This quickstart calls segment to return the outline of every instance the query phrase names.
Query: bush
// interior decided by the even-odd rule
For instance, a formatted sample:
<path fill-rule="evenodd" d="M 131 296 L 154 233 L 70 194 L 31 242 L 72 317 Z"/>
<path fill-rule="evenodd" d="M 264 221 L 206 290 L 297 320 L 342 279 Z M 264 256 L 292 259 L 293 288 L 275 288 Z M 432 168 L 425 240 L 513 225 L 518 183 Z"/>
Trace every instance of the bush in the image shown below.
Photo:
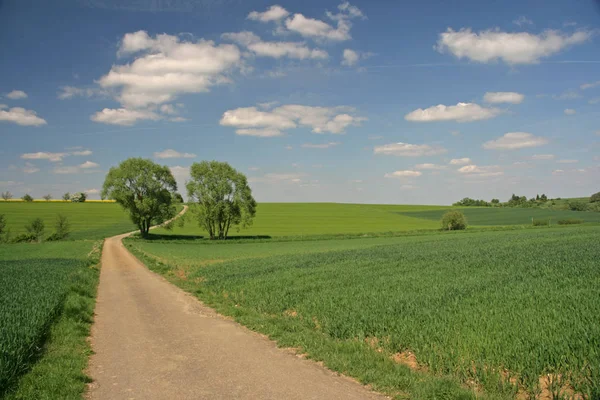
<path fill-rule="evenodd" d="M 41 218 L 37 218 L 33 220 L 32 220 L 29 224 L 25 226 L 25 228 L 28 234 L 29 235 L 34 238 L 35 241 L 41 242 L 42 240 L 45 228 L 45 224 Z"/>
<path fill-rule="evenodd" d="M 57 214 L 57 216 L 55 224 L 55 231 L 54 235 L 59 238 L 57 240 L 63 239 L 67 237 L 69 235 L 70 231 L 70 224 L 67 217 L 61 214 Z"/>
<path fill-rule="evenodd" d="M 594 203 L 596 202 L 600 202 L 600 192 L 598 192 L 594 194 L 590 197 L 590 202 Z"/>
<path fill-rule="evenodd" d="M 573 211 L 586 211 L 588 207 L 588 204 L 584 202 L 580 201 L 569 201 L 568 204 L 569 209 Z"/>
<path fill-rule="evenodd" d="M 580 224 L 584 223 L 584 220 L 582 219 L 561 219 L 563 220 L 559 220 L 556 222 L 560 225 L 565 225 Z"/>
<path fill-rule="evenodd" d="M 532 223 L 533 226 L 549 226 L 550 224 L 550 220 L 533 220 Z"/>
<path fill-rule="evenodd" d="M 37 237 L 35 235 L 28 233 L 25 233 L 18 235 L 11 240 L 12 243 L 16 243 L 33 242 L 37 241 Z"/>
<path fill-rule="evenodd" d="M 33 202 L 33 197 L 28 194 L 25 194 L 22 198 L 23 201 L 28 202 Z"/>
<path fill-rule="evenodd" d="M 462 230 L 466 229 L 467 225 L 467 220 L 464 214 L 457 210 L 453 210 L 446 212 L 443 216 L 441 220 L 441 224 L 442 230 Z"/>

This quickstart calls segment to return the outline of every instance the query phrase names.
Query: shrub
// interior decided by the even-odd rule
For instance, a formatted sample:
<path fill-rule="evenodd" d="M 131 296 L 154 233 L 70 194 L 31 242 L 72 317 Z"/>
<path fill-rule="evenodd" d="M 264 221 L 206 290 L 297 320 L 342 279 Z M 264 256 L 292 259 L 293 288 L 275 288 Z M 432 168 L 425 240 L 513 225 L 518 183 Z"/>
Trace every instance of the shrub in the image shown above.
<path fill-rule="evenodd" d="M 590 197 L 590 202 L 594 203 L 596 202 L 600 202 L 600 192 L 598 192 L 594 194 Z"/>
<path fill-rule="evenodd" d="M 560 225 L 565 225 L 580 224 L 584 223 L 584 220 L 582 219 L 578 219 L 572 218 L 574 219 L 565 219 L 559 220 L 556 222 Z"/>
<path fill-rule="evenodd" d="M 580 201 L 569 201 L 568 204 L 569 209 L 573 211 L 586 211 L 588 207 L 588 204 L 584 202 Z"/>
<path fill-rule="evenodd" d="M 35 235 L 28 233 L 24 233 L 14 237 L 11 241 L 13 243 L 33 242 L 37 241 L 37 237 Z"/>
<path fill-rule="evenodd" d="M 533 226 L 546 226 L 550 225 L 550 220 L 533 220 L 532 223 Z"/>
<path fill-rule="evenodd" d="M 23 201 L 28 202 L 32 202 L 34 200 L 33 197 L 28 194 L 25 194 L 22 198 Z"/>
<path fill-rule="evenodd" d="M 28 234 L 29 235 L 34 238 L 35 241 L 41 242 L 42 240 L 45 228 L 45 224 L 41 218 L 35 218 L 35 219 L 31 221 L 28 225 L 24 226 Z"/>
<path fill-rule="evenodd" d="M 57 216 L 55 224 L 55 234 L 58 238 L 58 240 L 66 238 L 69 235 L 70 231 L 70 224 L 67 217 L 61 214 L 57 214 Z"/>
<path fill-rule="evenodd" d="M 443 216 L 441 220 L 441 224 L 442 230 L 462 230 L 466 229 L 467 225 L 467 220 L 464 214 L 457 210 L 453 210 L 446 212 Z"/>

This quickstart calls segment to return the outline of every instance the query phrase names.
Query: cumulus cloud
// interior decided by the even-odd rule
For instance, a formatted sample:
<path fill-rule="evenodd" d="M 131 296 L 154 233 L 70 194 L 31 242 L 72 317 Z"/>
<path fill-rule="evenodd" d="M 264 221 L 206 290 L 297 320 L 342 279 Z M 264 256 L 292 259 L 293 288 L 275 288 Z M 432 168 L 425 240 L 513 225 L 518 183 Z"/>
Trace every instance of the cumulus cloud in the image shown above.
<path fill-rule="evenodd" d="M 524 99 L 525 95 L 515 92 L 486 92 L 484 96 L 484 101 L 487 103 L 501 103 L 520 104 Z"/>
<path fill-rule="evenodd" d="M 338 142 L 330 142 L 328 143 L 316 144 L 308 143 L 302 144 L 301 147 L 306 148 L 325 149 L 333 147 L 338 145 L 342 143 Z"/>
<path fill-rule="evenodd" d="M 439 105 L 430 107 L 426 109 L 417 109 L 405 115 L 406 121 L 421 122 L 444 121 L 471 122 L 493 118 L 502 113 L 502 110 L 495 108 L 486 108 L 474 103 L 459 103 L 454 106 Z"/>
<path fill-rule="evenodd" d="M 383 177 L 390 178 L 400 178 L 413 177 L 417 177 L 422 175 L 422 172 L 418 171 L 410 170 L 400 170 L 390 173 L 386 173 Z"/>
<path fill-rule="evenodd" d="M 15 123 L 22 126 L 40 126 L 48 123 L 42 118 L 38 117 L 35 111 L 29 110 L 19 107 L 14 107 L 7 110 L 3 109 L 4 107 L 0 107 L 0 122 L 3 121 Z"/>
<path fill-rule="evenodd" d="M 186 167 L 177 165 L 178 166 L 173 166 L 169 167 L 170 170 L 174 178 L 178 181 L 179 185 L 183 187 L 183 183 L 190 178 L 190 167 Z"/>
<path fill-rule="evenodd" d="M 374 154 L 379 154 L 410 157 L 429 156 L 443 154 L 447 152 L 445 148 L 437 146 L 431 146 L 426 144 L 418 145 L 399 142 L 375 147 L 374 150 Z"/>
<path fill-rule="evenodd" d="M 92 172 L 93 174 L 95 168 L 99 167 L 99 164 L 91 161 L 87 161 L 79 165 L 73 166 L 58 166 L 53 169 L 54 174 L 72 174 Z"/>
<path fill-rule="evenodd" d="M 99 164 L 94 162 L 88 161 L 86 161 L 78 166 L 79 168 L 84 169 L 90 169 L 94 168 L 99 167 Z"/>
<path fill-rule="evenodd" d="M 161 116 L 152 111 L 144 110 L 136 110 L 123 108 L 115 109 L 104 108 L 102 111 L 97 112 L 90 117 L 91 120 L 95 122 L 115 125 L 130 126 L 141 120 L 153 120 L 155 121 L 161 119 Z"/>
<path fill-rule="evenodd" d="M 564 112 L 565 115 L 572 115 L 576 114 L 576 110 L 574 109 L 565 109 Z"/>
<path fill-rule="evenodd" d="M 524 16 L 520 16 L 514 20 L 513 21 L 514 24 L 520 26 L 520 27 L 526 25 L 533 25 L 533 21 Z"/>
<path fill-rule="evenodd" d="M 581 85 L 580 88 L 583 90 L 585 90 L 593 88 L 600 86 L 600 81 L 595 81 L 597 82 L 586 83 Z"/>
<path fill-rule="evenodd" d="M 328 133 L 343 134 L 348 126 L 358 126 L 365 118 L 354 115 L 354 109 L 349 107 L 317 107 L 298 105 L 283 105 L 270 110 L 260 110 L 256 107 L 239 108 L 226 111 L 219 122 L 224 126 L 231 126 L 237 128 L 236 133 L 242 135 L 269 137 L 282 135 L 284 130 L 305 126 L 311 128 L 313 133 Z"/>
<path fill-rule="evenodd" d="M 87 98 L 98 97 L 104 97 L 108 95 L 108 91 L 98 88 L 80 88 L 72 86 L 61 86 L 57 94 L 57 98 L 62 100 L 71 99 L 77 97 L 83 97 Z"/>
<path fill-rule="evenodd" d="M 91 155 L 93 154 L 91 150 L 78 150 L 70 153 L 71 155 L 78 156 L 86 156 Z"/>
<path fill-rule="evenodd" d="M 192 158 L 196 157 L 196 154 L 190 153 L 182 153 L 177 151 L 173 149 L 167 149 L 162 151 L 154 153 L 154 157 L 159 159 L 178 158 Z"/>
<path fill-rule="evenodd" d="M 511 33 L 498 30 L 488 30 L 475 33 L 469 28 L 464 28 L 458 31 L 449 28 L 446 32 L 440 34 L 435 49 L 441 53 L 450 53 L 460 59 L 465 58 L 475 62 L 488 63 L 500 60 L 510 65 L 538 63 L 541 59 L 558 53 L 571 46 L 583 43 L 592 37 L 592 32 L 580 30 L 570 34 L 555 30 L 547 30 L 537 35 L 526 32 L 519 32 Z"/>
<path fill-rule="evenodd" d="M 442 170 L 447 168 L 446 166 L 434 164 L 432 163 L 425 163 L 421 164 L 418 164 L 414 166 L 414 169 L 421 170 Z"/>
<path fill-rule="evenodd" d="M 448 163 L 451 165 L 462 165 L 471 164 L 472 162 L 473 161 L 469 158 L 461 158 L 457 159 L 450 159 L 452 160 Z"/>
<path fill-rule="evenodd" d="M 488 141 L 483 144 L 483 149 L 508 150 L 514 150 L 518 149 L 542 146 L 548 143 L 547 138 L 535 136 L 533 134 L 525 132 L 510 132 L 495 140 Z"/>
<path fill-rule="evenodd" d="M 253 183 L 267 183 L 271 184 L 278 183 L 292 183 L 296 184 L 301 182 L 306 175 L 302 173 L 268 173 L 260 177 L 252 177 L 248 178 L 248 182 Z"/>
<path fill-rule="evenodd" d="M 26 159 L 30 160 L 35 159 L 41 160 L 40 159 L 48 160 L 54 162 L 58 162 L 62 161 L 64 157 L 68 155 L 68 153 L 63 153 L 41 152 L 37 152 L 35 153 L 26 153 L 21 155 L 21 159 Z"/>
<path fill-rule="evenodd" d="M 221 35 L 223 39 L 232 41 L 244 46 L 255 55 L 259 57 L 271 57 L 277 59 L 285 57 L 302 60 L 309 59 L 324 59 L 328 58 L 328 53 L 320 49 L 312 49 L 302 42 L 265 41 L 264 41 L 257 35 L 248 31 L 233 33 L 225 33 Z"/>
<path fill-rule="evenodd" d="M 288 11 L 282 7 L 278 5 L 274 5 L 263 12 L 252 11 L 247 17 L 248 19 L 262 22 L 266 22 L 279 21 L 289 15 Z"/>
<path fill-rule="evenodd" d="M 24 91 L 18 90 L 14 90 L 5 95 L 7 98 L 15 100 L 18 99 L 24 99 L 28 97 L 28 96 Z"/>
<path fill-rule="evenodd" d="M 125 34 L 118 52 L 118 56 L 134 56 L 134 60 L 127 64 L 113 65 L 108 73 L 100 78 L 98 82 L 102 88 L 118 90 L 117 100 L 126 108 L 139 108 L 166 103 L 174 100 L 179 94 L 206 92 L 213 86 L 230 82 L 229 73 L 242 66 L 240 50 L 235 45 L 229 44 L 216 45 L 212 40 L 185 41 L 177 36 L 162 34 L 151 37 L 144 31 Z"/>
<path fill-rule="evenodd" d="M 79 167 L 75 166 L 61 166 L 53 168 L 53 172 L 56 174 L 75 174 L 80 172 L 80 171 Z"/>
<path fill-rule="evenodd" d="M 551 160 L 555 158 L 555 155 L 551 154 L 536 154 L 531 157 L 532 160 Z"/>
<path fill-rule="evenodd" d="M 85 193 L 89 195 L 95 194 L 99 194 L 100 192 L 100 190 L 95 188 L 91 188 L 93 189 L 89 189 L 85 190 Z"/>
<path fill-rule="evenodd" d="M 350 67 L 355 65 L 361 60 L 363 60 L 373 56 L 373 53 L 367 52 L 358 52 L 354 50 L 350 49 L 344 49 L 343 54 L 343 59 L 341 65 Z"/>
<path fill-rule="evenodd" d="M 29 162 L 26 162 L 24 167 L 23 170 L 24 173 L 29 174 L 35 173 L 41 170 L 33 164 Z"/>
<path fill-rule="evenodd" d="M 468 177 L 491 177 L 503 175 L 503 170 L 502 172 L 499 166 L 478 166 L 473 164 L 471 165 L 466 165 L 458 169 L 458 172 Z"/>

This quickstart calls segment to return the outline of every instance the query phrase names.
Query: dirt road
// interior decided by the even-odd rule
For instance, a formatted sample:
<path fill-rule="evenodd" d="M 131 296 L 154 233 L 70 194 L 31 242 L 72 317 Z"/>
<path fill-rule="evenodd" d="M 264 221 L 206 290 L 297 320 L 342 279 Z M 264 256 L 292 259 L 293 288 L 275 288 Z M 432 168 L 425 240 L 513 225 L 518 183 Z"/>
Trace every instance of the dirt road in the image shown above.
<path fill-rule="evenodd" d="M 288 399 L 384 399 L 349 379 L 338 376 L 313 362 L 299 358 L 275 347 L 274 343 L 219 315 L 192 296 L 187 294 L 150 271 L 126 250 L 120 241 L 126 234 L 105 240 L 95 319 L 91 339 L 94 352 L 88 372 L 93 379 L 87 398 L 92 399 Z"/>

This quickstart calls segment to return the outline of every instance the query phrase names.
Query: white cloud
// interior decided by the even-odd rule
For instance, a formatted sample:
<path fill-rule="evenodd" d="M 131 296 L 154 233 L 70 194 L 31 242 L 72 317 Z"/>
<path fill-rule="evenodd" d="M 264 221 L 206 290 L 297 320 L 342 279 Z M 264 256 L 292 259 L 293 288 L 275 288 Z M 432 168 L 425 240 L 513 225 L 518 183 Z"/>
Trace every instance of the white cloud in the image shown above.
<path fill-rule="evenodd" d="M 85 190 L 85 193 L 89 195 L 94 194 L 99 194 L 101 190 L 94 188 L 91 189 Z"/>
<path fill-rule="evenodd" d="M 466 122 L 470 122 L 497 117 L 503 111 L 496 108 L 485 108 L 473 103 L 459 103 L 454 106 L 446 106 L 441 104 L 424 109 L 417 109 L 405 115 L 405 119 L 409 121 L 418 122 L 447 121 Z"/>
<path fill-rule="evenodd" d="M 589 104 L 596 104 L 600 103 L 600 97 L 596 97 L 598 98 L 593 98 L 588 101 Z"/>
<path fill-rule="evenodd" d="M 258 21 L 263 22 L 267 22 L 278 21 L 288 16 L 289 12 L 281 6 L 277 5 L 273 5 L 264 12 L 253 11 L 246 17 L 249 19 Z"/>
<path fill-rule="evenodd" d="M 26 162 L 24 167 L 23 170 L 24 173 L 29 174 L 35 173 L 41 170 L 38 168 L 33 164 L 29 162 Z"/>
<path fill-rule="evenodd" d="M 28 96 L 24 91 L 18 90 L 14 90 L 5 95 L 7 98 L 15 100 L 18 99 L 24 99 L 28 97 Z"/>
<path fill-rule="evenodd" d="M 163 114 L 172 115 L 177 114 L 177 110 L 175 108 L 172 104 L 162 104 L 159 109 Z"/>
<path fill-rule="evenodd" d="M 484 96 L 484 101 L 487 103 L 501 103 L 520 104 L 524 99 L 525 95 L 515 92 L 486 92 Z"/>
<path fill-rule="evenodd" d="M 356 51 L 349 49 L 344 49 L 343 54 L 343 58 L 342 65 L 348 66 L 352 66 L 356 65 L 360 57 L 358 53 Z"/>
<path fill-rule="evenodd" d="M 69 154 L 67 153 L 61 153 L 41 152 L 37 152 L 35 153 L 26 153 L 21 155 L 22 160 L 23 159 L 43 159 L 48 160 L 54 162 L 58 162 L 62 161 L 63 157 L 67 156 Z"/>
<path fill-rule="evenodd" d="M 340 144 L 340 142 L 331 142 L 327 143 L 319 144 L 306 143 L 301 145 L 301 147 L 306 148 L 325 149 L 336 146 Z"/>
<path fill-rule="evenodd" d="M 558 169 L 556 170 L 555 170 L 551 173 L 554 174 L 560 174 L 564 173 L 564 170 Z"/>
<path fill-rule="evenodd" d="M 568 90 L 558 95 L 552 95 L 551 97 L 556 100 L 571 100 L 576 99 L 581 97 L 581 95 L 575 91 L 573 90 Z"/>
<path fill-rule="evenodd" d="M 534 134 L 523 132 L 510 132 L 512 133 L 507 133 L 498 139 L 489 141 L 483 144 L 483 149 L 511 150 L 541 146 L 547 144 L 548 140 L 545 138 L 532 135 Z"/>
<path fill-rule="evenodd" d="M 270 42 L 262 41 L 260 37 L 253 33 L 248 31 L 233 33 L 225 33 L 220 36 L 224 39 L 235 42 L 246 47 L 257 56 L 262 57 L 270 57 L 278 59 L 284 57 L 303 60 L 306 59 L 324 59 L 328 58 L 328 53 L 320 49 L 312 49 L 302 42 Z"/>
<path fill-rule="evenodd" d="M 400 188 L 402 190 L 412 190 L 417 188 L 417 186 L 408 184 L 403 184 L 405 185 L 401 185 Z"/>
<path fill-rule="evenodd" d="M 144 30 L 124 35 L 117 55 L 137 55 L 131 63 L 120 65 L 113 65 L 109 73 L 101 77 L 98 82 L 102 88 L 121 90 L 116 99 L 126 108 L 136 108 L 162 104 L 172 101 L 180 94 L 206 92 L 213 86 L 230 82 L 228 74 L 242 65 L 240 51 L 235 45 L 227 44 L 216 45 L 211 41 L 203 40 L 193 41 L 182 41 L 180 37 L 164 34 L 160 34 L 151 38 Z"/>
<path fill-rule="evenodd" d="M 532 160 L 550 160 L 555 158 L 555 155 L 551 154 L 536 154 L 531 157 Z"/>
<path fill-rule="evenodd" d="M 386 173 L 383 177 L 390 178 L 400 178 L 413 177 L 417 177 L 422 175 L 422 172 L 418 171 L 410 170 L 400 170 L 390 173 Z"/>
<path fill-rule="evenodd" d="M 154 157 L 159 159 L 176 158 L 192 158 L 196 157 L 196 154 L 188 153 L 182 153 L 177 151 L 173 149 L 167 149 L 162 151 L 154 153 Z"/>
<path fill-rule="evenodd" d="M 71 99 L 75 97 L 84 97 L 88 98 L 97 97 L 104 97 L 108 95 L 108 91 L 98 88 L 80 88 L 72 86 L 63 86 L 59 88 L 60 90 L 57 95 L 57 98 L 63 100 L 67 99 Z"/>
<path fill-rule="evenodd" d="M 418 164 L 414 166 L 415 169 L 420 170 L 442 170 L 447 168 L 446 166 L 429 163 L 424 163 L 422 164 Z"/>
<path fill-rule="evenodd" d="M 99 164 L 94 162 L 88 161 L 86 161 L 78 166 L 79 168 L 84 169 L 90 169 L 94 168 L 99 167 Z"/>
<path fill-rule="evenodd" d="M 282 131 L 300 126 L 310 127 L 314 133 L 330 133 L 339 134 L 344 133 L 346 128 L 350 126 L 357 126 L 367 118 L 352 115 L 355 109 L 348 107 L 317 107 L 298 105 L 283 105 L 270 110 L 260 110 L 256 107 L 241 108 L 225 111 L 219 123 L 224 126 L 232 126 L 237 128 L 236 133 L 242 135 L 269 137 L 283 135 Z"/>
<path fill-rule="evenodd" d="M 252 171 L 256 171 L 260 170 L 260 167 L 250 166 L 252 167 L 248 167 L 248 170 Z"/>
<path fill-rule="evenodd" d="M 513 19 L 513 23 L 521 27 L 521 26 L 526 25 L 533 25 L 533 21 L 524 16 L 520 16 L 514 20 Z"/>
<path fill-rule="evenodd" d="M 53 172 L 56 174 L 75 174 L 80 172 L 80 168 L 76 166 L 62 166 L 54 168 Z"/>
<path fill-rule="evenodd" d="M 593 88 L 600 86 L 600 81 L 595 81 L 597 82 L 586 83 L 581 85 L 580 88 L 583 90 L 585 90 Z"/>
<path fill-rule="evenodd" d="M 484 166 L 470 165 L 466 165 L 457 170 L 459 172 L 468 177 L 491 177 L 503 175 L 503 170 L 502 172 L 499 166 Z"/>
<path fill-rule="evenodd" d="M 316 19 L 308 18 L 303 15 L 298 13 L 285 20 L 285 26 L 289 31 L 318 40 L 343 41 L 351 39 L 350 30 L 352 26 L 351 19 L 358 18 L 366 18 L 361 10 L 356 7 L 349 4 L 348 1 L 338 5 L 339 14 L 334 14 L 327 11 L 326 16 L 338 24 L 335 28 L 326 22 Z"/>
<path fill-rule="evenodd" d="M 176 166 L 171 166 L 169 168 L 173 176 L 178 182 L 183 183 L 190 178 L 190 167 Z"/>
<path fill-rule="evenodd" d="M 576 114 L 576 110 L 574 109 L 565 109 L 564 112 L 565 115 L 572 115 Z"/>
<path fill-rule="evenodd" d="M 570 34 L 555 30 L 547 30 L 537 35 L 526 32 L 509 33 L 498 30 L 488 30 L 475 33 L 469 28 L 464 28 L 458 31 L 449 28 L 446 32 L 440 34 L 439 39 L 435 48 L 440 53 L 448 52 L 460 59 L 465 58 L 476 62 L 487 63 L 501 60 L 510 65 L 519 64 L 529 64 L 538 63 L 542 58 L 551 56 L 571 46 L 585 42 L 592 37 L 592 33 L 588 31 L 578 31 Z"/>
<path fill-rule="evenodd" d="M 153 120 L 155 121 L 161 119 L 161 116 L 151 111 L 143 110 L 133 110 L 124 108 L 114 109 L 105 108 L 101 111 L 97 112 L 90 117 L 91 120 L 95 122 L 109 124 L 125 126 L 131 126 L 141 120 Z"/>
<path fill-rule="evenodd" d="M 457 159 L 452 159 L 449 164 L 452 165 L 464 165 L 472 163 L 472 160 L 469 158 L 461 158 Z"/>
<path fill-rule="evenodd" d="M 254 183 L 267 183 L 271 184 L 276 183 L 300 183 L 306 175 L 302 173 L 268 173 L 260 177 L 250 177 L 247 182 Z"/>
<path fill-rule="evenodd" d="M 374 150 L 374 154 L 378 154 L 413 157 L 439 155 L 447 152 L 447 150 L 438 146 L 432 146 L 424 144 L 422 145 L 418 145 L 399 142 L 375 147 Z"/>
<path fill-rule="evenodd" d="M 29 110 L 19 107 L 13 107 L 8 110 L 0 109 L 0 121 L 5 121 L 15 123 L 22 126 L 39 126 L 47 124 L 47 123 L 44 119 L 37 116 L 35 111 Z"/>
<path fill-rule="evenodd" d="M 90 150 L 77 150 L 79 151 L 75 151 L 71 152 L 71 155 L 78 156 L 85 156 L 92 155 L 92 151 Z"/>
<path fill-rule="evenodd" d="M 572 159 L 562 159 L 557 161 L 558 163 L 565 164 L 578 163 L 579 161 L 580 160 Z"/>

